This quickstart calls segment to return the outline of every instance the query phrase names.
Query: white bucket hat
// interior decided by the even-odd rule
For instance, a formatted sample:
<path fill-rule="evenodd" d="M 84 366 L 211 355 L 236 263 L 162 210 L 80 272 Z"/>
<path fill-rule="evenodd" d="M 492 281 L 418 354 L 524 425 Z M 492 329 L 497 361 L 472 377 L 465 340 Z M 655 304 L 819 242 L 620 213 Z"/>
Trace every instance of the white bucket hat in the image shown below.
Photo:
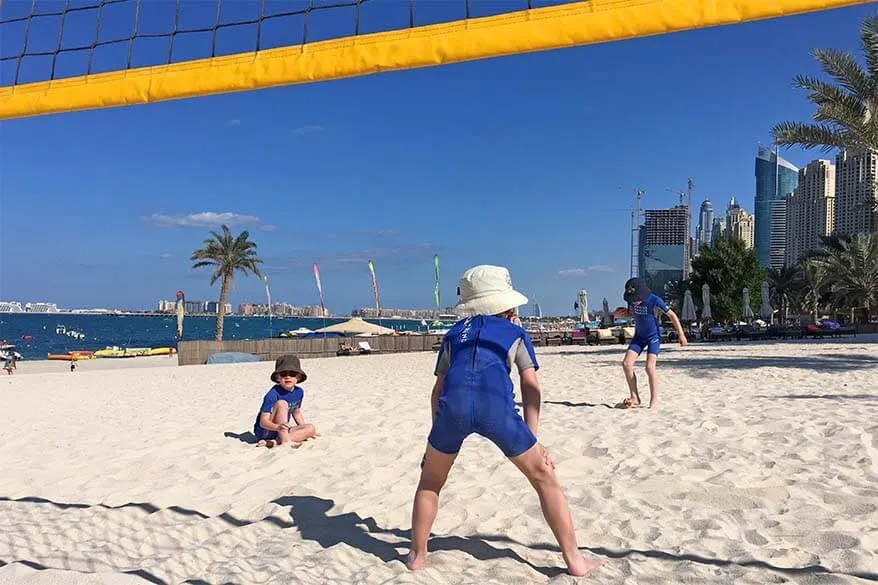
<path fill-rule="evenodd" d="M 509 271 L 504 267 L 489 265 L 480 265 L 468 269 L 460 279 L 458 293 L 461 299 L 456 308 L 461 313 L 496 315 L 525 304 L 529 301 L 524 295 L 513 289 Z"/>

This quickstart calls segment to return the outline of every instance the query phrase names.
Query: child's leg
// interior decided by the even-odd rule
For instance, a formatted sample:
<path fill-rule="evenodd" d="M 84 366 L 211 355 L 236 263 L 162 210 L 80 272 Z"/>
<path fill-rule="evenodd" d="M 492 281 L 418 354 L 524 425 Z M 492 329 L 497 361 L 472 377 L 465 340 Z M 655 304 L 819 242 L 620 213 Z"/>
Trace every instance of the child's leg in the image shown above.
<path fill-rule="evenodd" d="M 278 400 L 272 410 L 272 416 L 271 420 L 276 424 L 288 425 L 290 418 L 289 404 L 284 400 Z M 280 445 L 292 443 L 294 444 L 298 442 L 290 438 L 290 430 L 280 429 L 277 432 L 278 441 Z"/>
<path fill-rule="evenodd" d="M 566 498 L 560 486 L 548 453 L 541 444 L 537 443 L 522 454 L 510 459 L 525 475 L 537 492 L 540 502 L 543 514 L 561 548 L 562 554 L 570 575 L 583 576 L 602 565 L 603 561 L 584 558 L 579 551 L 571 517 Z"/>
<path fill-rule="evenodd" d="M 658 396 L 659 382 L 657 372 L 657 354 L 650 353 L 647 355 L 646 370 L 649 382 L 650 396 L 649 408 L 656 408 L 658 404 Z"/>
<path fill-rule="evenodd" d="M 419 482 L 414 501 L 412 516 L 412 540 L 411 549 L 406 564 L 409 569 L 414 570 L 420 568 L 427 554 L 427 541 L 438 510 L 438 503 L 439 493 L 447 479 L 448 474 L 453 464 L 457 454 L 448 454 L 440 452 L 428 444 Z"/>
<path fill-rule="evenodd" d="M 299 443 L 316 437 L 316 429 L 314 425 L 307 422 L 306 424 L 300 425 L 290 429 L 288 433 L 289 439 L 293 442 Z"/>
<path fill-rule="evenodd" d="M 634 403 L 638 405 L 641 403 L 637 386 L 637 380 L 634 365 L 639 353 L 629 347 L 624 357 L 622 366 L 630 392 L 630 396 Z"/>

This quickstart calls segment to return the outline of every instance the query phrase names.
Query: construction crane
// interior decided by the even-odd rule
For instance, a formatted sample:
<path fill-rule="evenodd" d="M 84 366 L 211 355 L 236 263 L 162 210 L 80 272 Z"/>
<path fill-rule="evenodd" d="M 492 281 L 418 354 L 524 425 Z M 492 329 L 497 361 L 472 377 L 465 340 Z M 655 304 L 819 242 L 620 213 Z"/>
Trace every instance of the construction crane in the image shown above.
<path fill-rule="evenodd" d="M 601 209 L 597 211 L 610 212 L 615 212 L 624 211 L 629 213 L 630 217 L 631 247 L 630 270 L 630 276 L 634 277 L 638 276 L 639 268 L 639 232 L 640 220 L 643 214 L 641 207 L 641 200 L 646 191 L 636 187 L 634 207 L 625 208 Z"/>
<path fill-rule="evenodd" d="M 687 191 L 680 191 L 668 188 L 666 191 L 676 194 L 678 198 L 678 206 L 685 207 L 686 211 L 686 237 L 684 241 L 684 260 L 683 273 L 684 279 L 689 277 L 691 270 L 692 245 L 691 238 L 692 214 L 692 192 L 695 186 L 694 178 L 687 178 Z"/>
<path fill-rule="evenodd" d="M 630 272 L 630 278 L 637 277 L 639 273 L 639 228 L 641 213 L 641 200 L 646 191 L 637 187 L 635 190 L 635 205 L 631 212 L 631 224 L 632 228 L 631 237 L 631 249 Z"/>

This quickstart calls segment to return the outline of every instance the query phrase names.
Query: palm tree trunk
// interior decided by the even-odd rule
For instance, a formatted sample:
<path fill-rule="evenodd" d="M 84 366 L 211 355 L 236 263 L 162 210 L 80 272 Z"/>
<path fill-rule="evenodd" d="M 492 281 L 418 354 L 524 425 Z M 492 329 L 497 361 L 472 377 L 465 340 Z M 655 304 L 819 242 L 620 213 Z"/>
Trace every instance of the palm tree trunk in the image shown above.
<path fill-rule="evenodd" d="M 225 311 L 225 305 L 227 301 L 229 287 L 231 278 L 230 275 L 224 275 L 222 281 L 219 301 L 219 305 L 217 309 L 216 334 L 215 338 L 217 342 L 221 342 L 223 337 L 223 331 Z"/>

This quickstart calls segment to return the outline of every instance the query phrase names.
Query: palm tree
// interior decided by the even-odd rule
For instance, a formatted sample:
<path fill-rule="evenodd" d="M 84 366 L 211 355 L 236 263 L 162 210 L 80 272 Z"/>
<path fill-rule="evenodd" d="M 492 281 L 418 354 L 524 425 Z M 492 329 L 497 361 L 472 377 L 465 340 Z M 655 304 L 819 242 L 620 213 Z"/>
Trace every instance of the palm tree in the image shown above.
<path fill-rule="evenodd" d="M 228 296 L 228 292 L 236 271 L 240 271 L 245 275 L 249 272 L 261 277 L 258 265 L 263 261 L 256 256 L 256 244 L 250 240 L 248 231 L 242 231 L 236 238 L 232 235 L 227 225 L 223 224 L 221 228 L 222 234 L 210 231 L 212 237 L 204 241 L 204 247 L 193 252 L 190 259 L 194 262 L 192 269 L 209 266 L 214 268 L 210 283 L 212 287 L 221 278 L 221 287 L 217 314 L 216 341 L 222 341 L 225 306 Z"/>
<path fill-rule="evenodd" d="M 824 288 L 836 305 L 856 309 L 861 308 L 865 309 L 867 323 L 871 321 L 872 311 L 878 307 L 878 233 L 856 235 L 847 240 L 842 240 L 839 249 L 830 249 L 825 256 L 815 259 L 824 275 Z"/>
<path fill-rule="evenodd" d="M 827 152 L 835 148 L 853 151 L 878 151 L 878 69 L 878 14 L 864 19 L 860 31 L 861 48 L 865 58 L 866 68 L 862 67 L 851 53 L 832 49 L 814 49 L 812 53 L 827 74 L 838 83 L 834 84 L 810 76 L 802 75 L 794 77 L 794 86 L 809 92 L 808 99 L 818 107 L 812 118 L 817 123 L 783 122 L 774 126 L 772 132 L 775 143 L 782 146 L 797 145 L 805 149 L 818 147 Z M 878 199 L 875 195 L 876 187 L 871 185 L 873 197 L 863 205 L 870 207 L 871 232 L 878 231 Z"/>
<path fill-rule="evenodd" d="M 824 288 L 825 278 L 825 274 L 824 263 L 820 258 L 814 257 L 803 258 L 801 263 L 805 284 L 805 293 L 802 299 L 802 308 L 811 315 L 812 321 L 816 323 L 821 302 L 822 292 Z"/>
<path fill-rule="evenodd" d="M 798 301 L 805 284 L 804 276 L 800 265 L 795 265 L 791 266 L 786 266 L 781 269 L 770 269 L 768 273 L 768 280 L 771 292 L 771 300 L 773 305 L 778 308 L 784 320 L 788 318 L 790 307 L 795 306 Z"/>
<path fill-rule="evenodd" d="M 812 118 L 817 123 L 784 122 L 774 126 L 772 132 L 775 143 L 784 146 L 797 145 L 805 149 L 819 147 L 826 152 L 836 148 L 855 151 L 864 150 L 878 151 L 878 72 L 878 13 L 864 20 L 860 30 L 861 46 L 866 62 L 865 70 L 852 54 L 843 51 L 814 49 L 812 53 L 824 70 L 838 84 L 833 84 L 810 76 L 800 75 L 795 77 L 794 86 L 809 92 L 808 99 L 818 107 Z"/>

